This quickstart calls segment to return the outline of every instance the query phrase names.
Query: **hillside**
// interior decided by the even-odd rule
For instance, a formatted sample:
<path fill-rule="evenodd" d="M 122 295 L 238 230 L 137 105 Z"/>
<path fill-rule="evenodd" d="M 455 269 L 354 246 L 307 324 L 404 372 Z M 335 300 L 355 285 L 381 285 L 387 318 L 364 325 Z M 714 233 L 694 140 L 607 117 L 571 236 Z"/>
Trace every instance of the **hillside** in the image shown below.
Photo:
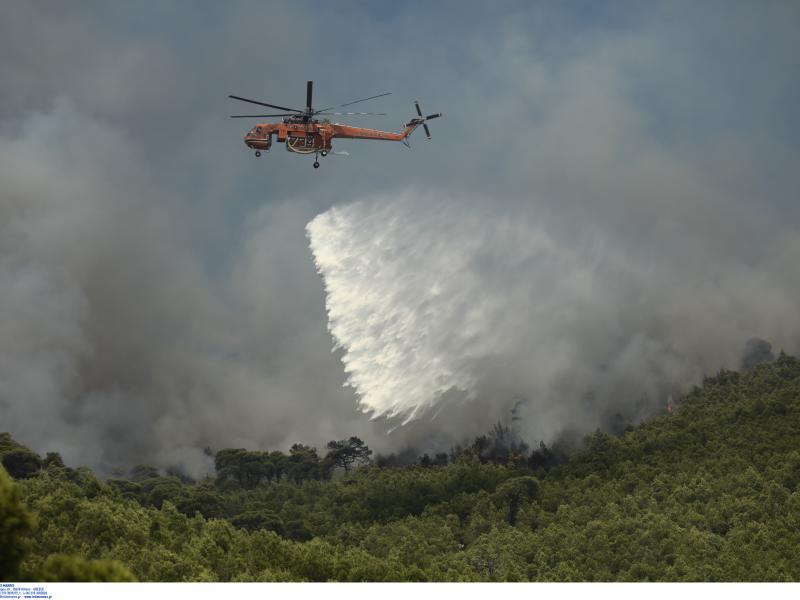
<path fill-rule="evenodd" d="M 722 372 L 683 398 L 673 413 L 656 417 L 616 437 L 599 431 L 586 439 L 584 447 L 559 465 L 547 447 L 530 454 L 523 446 L 492 455 L 482 452 L 486 440 L 451 456 L 423 457 L 417 464 L 396 468 L 367 466 L 330 479 L 333 466 L 307 447 L 298 445 L 288 455 L 231 449 L 217 453 L 218 476 L 193 483 L 142 466 L 128 477 L 102 481 L 89 470 L 66 468 L 55 453 L 41 459 L 5 434 L 0 437 L 0 456 L 17 478 L 12 485 L 0 470 L 0 576 L 42 579 L 124 579 L 131 575 L 145 581 L 418 580 L 517 581 L 800 580 L 800 377 L 800 362 L 783 355 L 774 362 L 746 373 Z"/>

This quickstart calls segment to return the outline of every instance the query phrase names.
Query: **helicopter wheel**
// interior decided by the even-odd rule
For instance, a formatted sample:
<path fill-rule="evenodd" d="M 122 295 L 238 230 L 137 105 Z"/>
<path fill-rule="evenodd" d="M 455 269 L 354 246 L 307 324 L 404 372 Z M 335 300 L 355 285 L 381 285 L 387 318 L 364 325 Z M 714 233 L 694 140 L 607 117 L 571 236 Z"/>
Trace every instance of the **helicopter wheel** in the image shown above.
<path fill-rule="evenodd" d="M 320 152 L 321 156 L 325 157 L 326 156 L 328 155 L 328 152 L 324 150 Z"/>
<path fill-rule="evenodd" d="M 260 157 L 261 156 L 261 152 L 259 151 L 255 151 L 255 155 L 256 157 Z"/>
<path fill-rule="evenodd" d="M 320 164 L 318 161 L 316 161 L 313 163 L 313 167 L 316 169 L 319 168 Z"/>

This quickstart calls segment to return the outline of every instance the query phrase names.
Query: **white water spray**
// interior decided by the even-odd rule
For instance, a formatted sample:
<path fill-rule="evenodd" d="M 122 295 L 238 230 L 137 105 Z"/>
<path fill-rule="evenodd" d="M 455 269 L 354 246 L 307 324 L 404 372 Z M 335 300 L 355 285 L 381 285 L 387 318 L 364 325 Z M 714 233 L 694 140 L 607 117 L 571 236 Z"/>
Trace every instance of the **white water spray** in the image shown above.
<path fill-rule="evenodd" d="M 481 405 L 510 405 L 525 397 L 528 434 L 545 440 L 566 427 L 590 429 L 618 411 L 631 421 L 664 406 L 665 398 L 721 367 L 737 368 L 742 346 L 750 336 L 774 332 L 774 306 L 763 304 L 764 293 L 788 299 L 794 284 L 766 274 L 783 272 L 779 257 L 775 268 L 765 265 L 765 278 L 748 281 L 760 291 L 749 296 L 739 293 L 740 273 L 732 261 L 720 266 L 718 281 L 710 285 L 703 263 L 690 264 L 669 255 L 642 257 L 626 253 L 624 241 L 587 233 L 582 239 L 560 239 L 529 215 L 522 217 L 451 200 L 407 195 L 397 198 L 378 198 L 329 209 L 306 226 L 317 269 L 324 278 L 329 327 L 363 411 L 410 421 L 447 399 L 456 398 L 462 410 Z M 789 255 L 799 250 L 793 241 L 784 249 Z M 483 419 L 494 419 L 498 413 L 479 412 Z"/>

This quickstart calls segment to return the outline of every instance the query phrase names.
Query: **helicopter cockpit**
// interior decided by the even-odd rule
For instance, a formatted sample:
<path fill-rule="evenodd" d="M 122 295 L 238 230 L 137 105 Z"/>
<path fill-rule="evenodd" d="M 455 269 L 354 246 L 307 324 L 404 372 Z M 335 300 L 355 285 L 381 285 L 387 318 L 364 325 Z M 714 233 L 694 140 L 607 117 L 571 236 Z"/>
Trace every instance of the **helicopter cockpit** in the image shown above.
<path fill-rule="evenodd" d="M 255 126 L 246 134 L 244 141 L 247 146 L 256 150 L 255 155 L 260 157 L 261 153 L 260 150 L 269 150 L 272 143 L 272 134 L 267 132 L 260 126 Z"/>

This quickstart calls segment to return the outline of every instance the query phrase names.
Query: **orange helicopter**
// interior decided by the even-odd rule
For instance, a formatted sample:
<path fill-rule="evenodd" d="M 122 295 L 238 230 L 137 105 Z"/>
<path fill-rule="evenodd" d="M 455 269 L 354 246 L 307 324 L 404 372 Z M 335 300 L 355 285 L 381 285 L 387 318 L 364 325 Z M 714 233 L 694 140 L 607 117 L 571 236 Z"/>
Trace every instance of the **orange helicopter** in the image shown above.
<path fill-rule="evenodd" d="M 409 146 L 407 139 L 416 128 L 422 125 L 428 138 L 432 138 L 426 121 L 440 117 L 442 112 L 423 117 L 418 101 L 414 101 L 418 116 L 406 123 L 403 131 L 397 133 L 333 123 L 327 118 L 318 119 L 317 116 L 339 115 L 383 115 L 387 113 L 347 112 L 327 112 L 334 108 L 339 108 L 388 95 L 389 92 L 318 110 L 312 109 L 313 81 L 307 81 L 306 109 L 302 110 L 285 107 L 231 95 L 228 98 L 285 111 L 284 113 L 257 115 L 231 115 L 232 118 L 284 117 L 283 123 L 261 123 L 252 128 L 245 136 L 244 141 L 247 146 L 255 150 L 255 157 L 261 157 L 261 151 L 269 151 L 272 144 L 272 135 L 276 136 L 278 142 L 285 142 L 287 151 L 299 154 L 315 156 L 314 169 L 319 168 L 318 156 L 326 157 L 332 150 L 332 139 L 337 138 L 362 139 L 400 141 Z"/>

